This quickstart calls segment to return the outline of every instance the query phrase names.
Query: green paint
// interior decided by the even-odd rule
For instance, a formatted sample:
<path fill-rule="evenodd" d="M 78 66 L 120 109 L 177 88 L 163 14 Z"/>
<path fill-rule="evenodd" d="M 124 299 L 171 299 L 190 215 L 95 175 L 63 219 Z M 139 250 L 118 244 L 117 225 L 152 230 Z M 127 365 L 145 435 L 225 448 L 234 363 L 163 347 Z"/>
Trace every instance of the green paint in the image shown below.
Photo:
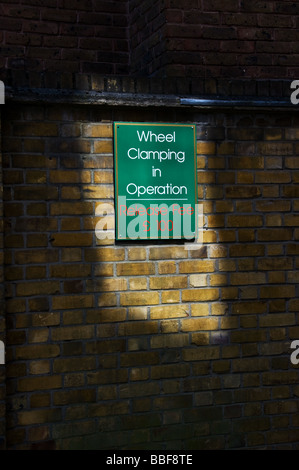
<path fill-rule="evenodd" d="M 186 124 L 132 123 L 115 122 L 114 128 L 115 177 L 116 201 L 116 240 L 141 239 L 189 239 L 194 237 L 196 232 L 196 215 L 197 193 L 196 168 L 196 125 Z"/>

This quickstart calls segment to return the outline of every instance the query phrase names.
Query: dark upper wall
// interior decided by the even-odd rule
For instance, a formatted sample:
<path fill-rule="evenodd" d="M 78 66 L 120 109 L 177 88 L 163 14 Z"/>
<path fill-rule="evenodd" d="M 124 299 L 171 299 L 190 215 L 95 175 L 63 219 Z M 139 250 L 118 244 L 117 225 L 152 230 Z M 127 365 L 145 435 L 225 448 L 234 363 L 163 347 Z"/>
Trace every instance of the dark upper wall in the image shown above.
<path fill-rule="evenodd" d="M 131 67 L 133 73 L 141 71 L 145 74 L 160 76 L 174 76 L 226 78 L 282 78 L 299 77 L 299 49 L 298 45 L 299 3 L 291 1 L 227 0 L 159 0 L 152 2 L 148 0 L 131 0 L 131 17 L 135 31 L 137 22 L 139 27 L 139 43 L 133 42 L 136 60 L 132 60 Z M 138 10 L 143 11 L 136 22 L 136 14 Z M 149 45 L 150 53 L 146 54 L 147 44 Z M 160 17 L 156 15 L 160 10 Z"/>
<path fill-rule="evenodd" d="M 46 74 L 64 72 L 71 74 L 94 73 L 105 75 L 126 75 L 160 77 L 243 78 L 297 78 L 299 74 L 299 3 L 293 1 L 225 0 L 16 0 L 6 0 L 0 4 L 2 53 L 0 59 L 1 79 L 14 84 L 14 75 Z"/>
<path fill-rule="evenodd" d="M 0 6 L 2 51 L 0 62 L 2 74 L 7 80 L 7 73 L 3 70 L 16 71 L 24 71 L 29 74 L 35 72 L 59 72 L 63 71 L 77 73 L 128 74 L 129 50 L 127 34 L 127 0 L 21 0 L 17 3 L 3 1 Z"/>

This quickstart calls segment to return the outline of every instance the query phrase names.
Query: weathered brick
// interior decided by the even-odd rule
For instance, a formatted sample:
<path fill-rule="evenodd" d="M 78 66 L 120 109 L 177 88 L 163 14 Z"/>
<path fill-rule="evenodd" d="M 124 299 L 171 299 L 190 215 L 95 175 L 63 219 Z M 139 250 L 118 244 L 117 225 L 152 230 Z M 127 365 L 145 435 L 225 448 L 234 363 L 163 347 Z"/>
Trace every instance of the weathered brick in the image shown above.
<path fill-rule="evenodd" d="M 182 291 L 182 300 L 185 302 L 204 301 L 211 300 L 215 300 L 219 299 L 219 290 L 215 288 L 208 288 L 206 289 L 202 288 L 204 289 L 200 289 L 186 290 Z"/>
<path fill-rule="evenodd" d="M 150 280 L 150 289 L 177 289 L 186 288 L 187 286 L 187 277 L 185 276 L 160 276 L 158 277 L 151 277 Z"/>
<path fill-rule="evenodd" d="M 212 261 L 205 260 L 203 261 L 183 261 L 179 263 L 179 269 L 180 273 L 193 273 L 200 272 L 198 273 L 207 272 L 214 272 L 215 267 L 214 266 L 214 262 Z"/>
<path fill-rule="evenodd" d="M 150 311 L 150 315 L 151 319 L 162 319 L 184 317 L 188 316 L 188 314 L 189 310 L 187 306 L 181 305 L 164 305 L 166 306 L 152 307 L 151 307 Z"/>
<path fill-rule="evenodd" d="M 122 293 L 120 294 L 120 298 L 121 304 L 125 306 L 144 305 L 155 305 L 159 304 L 159 294 L 154 292 L 140 292 L 136 293 L 134 292 L 131 292 L 127 293 Z"/>
<path fill-rule="evenodd" d="M 128 275 L 132 276 L 147 275 L 154 274 L 155 272 L 155 267 L 154 263 L 143 263 L 139 262 L 141 263 L 130 263 L 118 264 L 117 267 L 117 274 L 120 276 Z"/>
<path fill-rule="evenodd" d="M 298 206 L 297 117 L 291 113 L 243 111 L 191 113 L 186 107 L 183 119 L 197 120 L 198 194 L 204 209 L 203 245 L 194 250 L 182 244 L 138 243 L 99 245 L 94 235 L 101 200 L 109 199 L 113 208 L 113 119 L 155 120 L 153 110 L 88 106 L 13 104 L 4 111 L 3 169 L 4 189 L 4 270 L 7 322 L 8 358 L 6 383 L 10 424 L 7 434 L 11 449 L 52 445 L 65 448 L 127 448 L 131 446 L 151 448 L 156 441 L 159 448 L 228 448 L 296 446 L 298 436 L 285 431 L 291 423 L 298 423 L 293 395 L 299 374 L 293 364 L 290 371 L 290 342 L 299 335 L 296 323 L 299 306 L 296 294 L 298 279 Z M 187 44 L 200 58 L 199 47 L 205 47 L 209 75 L 230 65 L 235 74 L 236 52 L 243 64 L 247 54 L 260 51 L 266 74 L 276 74 L 266 61 L 275 63 L 289 46 L 296 50 L 295 30 L 286 27 L 284 45 L 275 40 L 275 47 L 263 38 L 264 31 L 251 27 L 261 23 L 275 24 L 275 39 L 282 33 L 271 11 L 281 12 L 282 2 L 200 2 L 205 14 L 195 15 L 199 2 L 171 0 L 167 8 L 172 22 L 168 31 L 176 57 L 185 58 Z M 259 66 L 246 65 L 253 75 L 250 80 L 222 82 L 215 79 L 186 81 L 183 77 L 203 69 L 186 63 L 179 69 L 182 79 L 176 81 L 117 79 L 84 75 L 72 77 L 68 74 L 36 74 L 32 83 L 44 83 L 51 88 L 80 85 L 111 93 L 134 92 L 138 89 L 156 93 L 203 93 L 240 96 L 257 94 L 262 97 L 282 96 L 282 83 L 252 79 Z M 45 37 L 48 49 L 70 40 L 61 57 L 72 59 L 74 42 L 84 46 L 83 56 L 87 58 L 90 36 L 95 34 L 94 26 L 77 24 L 75 31 L 61 23 L 61 33 L 69 32 L 65 38 Z M 4 391 L 0 372 L 0 436 L 3 428 Z M 81 2 L 73 2 L 71 10 L 78 17 L 87 19 Z M 110 13 L 126 3 L 107 0 L 103 7 Z M 155 10 L 158 16 L 158 2 L 143 2 L 144 15 Z M 173 110 L 164 108 L 165 120 L 174 121 Z M 114 37 L 104 47 L 125 46 Z M 203 35 L 208 39 L 196 38 L 200 16 Z M 0 338 L 6 329 L 0 313 Z M 17 35 L 4 36 L 4 40 L 17 41 Z M 94 44 L 105 45 L 102 38 L 95 38 Z M 6 23 L 10 28 L 17 27 L 17 21 Z M 223 25 L 217 10 L 221 3 Z M 36 44 L 36 54 L 41 53 L 41 44 Z M 20 41 L 29 41 L 26 31 Z M 21 75 L 12 72 L 12 76 L 21 81 Z M 281 23 L 288 24 L 285 12 Z M 85 34 L 84 41 L 74 33 Z"/>
<path fill-rule="evenodd" d="M 92 295 L 80 295 L 64 296 L 60 295 L 62 296 L 54 296 L 53 299 L 53 308 L 54 310 L 65 309 L 71 309 L 84 308 L 93 307 L 94 305 L 94 299 Z"/>

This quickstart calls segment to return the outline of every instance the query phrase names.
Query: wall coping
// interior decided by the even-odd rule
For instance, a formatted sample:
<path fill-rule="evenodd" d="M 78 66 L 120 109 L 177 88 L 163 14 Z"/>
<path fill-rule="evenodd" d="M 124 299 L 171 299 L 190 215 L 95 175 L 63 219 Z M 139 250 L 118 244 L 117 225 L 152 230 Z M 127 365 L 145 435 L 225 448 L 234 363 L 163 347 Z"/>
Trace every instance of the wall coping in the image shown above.
<path fill-rule="evenodd" d="M 74 104 L 145 107 L 177 107 L 218 108 L 251 109 L 286 108 L 297 109 L 290 101 L 292 80 L 241 79 L 200 79 L 176 77 L 162 78 L 104 76 L 93 74 L 81 74 L 53 73 L 36 75 L 14 74 L 6 83 L 6 101 L 12 102 Z"/>
<path fill-rule="evenodd" d="M 204 109 L 270 109 L 289 109 L 296 110 L 295 106 L 290 102 L 290 97 L 282 97 L 278 99 L 272 97 L 264 96 L 256 97 L 252 96 L 238 97 L 237 96 L 227 97 L 217 95 L 195 96 L 182 96 L 163 94 L 125 93 L 102 92 L 92 91 L 79 91 L 48 89 L 32 89 L 21 88 L 17 89 L 6 89 L 6 102 L 14 102 L 32 104 L 59 104 L 82 105 L 95 105 L 141 107 L 193 108 Z"/>

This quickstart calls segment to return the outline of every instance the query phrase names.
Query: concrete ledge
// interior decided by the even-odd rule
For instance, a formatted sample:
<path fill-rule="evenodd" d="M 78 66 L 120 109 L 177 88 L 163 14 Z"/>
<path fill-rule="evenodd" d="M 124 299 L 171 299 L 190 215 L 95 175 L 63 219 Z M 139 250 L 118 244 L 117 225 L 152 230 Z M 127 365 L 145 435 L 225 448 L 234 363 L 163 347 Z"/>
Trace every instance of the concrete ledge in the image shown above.
<path fill-rule="evenodd" d="M 133 93 L 101 91 L 88 91 L 64 89 L 51 89 L 39 88 L 35 89 L 25 88 L 14 88 L 8 87 L 6 90 L 6 102 L 16 102 L 40 104 L 61 104 L 123 106 L 138 107 L 156 107 L 185 108 L 194 107 L 202 109 L 226 109 L 230 108 L 235 109 L 269 109 L 267 108 L 283 109 L 287 108 L 295 110 L 298 108 L 291 103 L 290 97 L 280 97 L 279 99 L 269 96 L 229 96 L 211 95 L 197 96 L 183 95 L 147 93 Z"/>

